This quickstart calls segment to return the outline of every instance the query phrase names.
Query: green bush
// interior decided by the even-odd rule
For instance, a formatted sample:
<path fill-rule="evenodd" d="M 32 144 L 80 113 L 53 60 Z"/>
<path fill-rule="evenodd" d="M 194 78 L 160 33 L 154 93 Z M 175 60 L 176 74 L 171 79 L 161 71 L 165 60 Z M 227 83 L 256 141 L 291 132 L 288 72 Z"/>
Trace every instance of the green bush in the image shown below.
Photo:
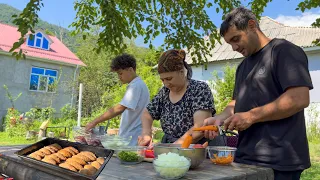
<path fill-rule="evenodd" d="M 63 137 L 70 136 L 71 134 L 72 128 L 77 125 L 77 121 L 73 119 L 64 119 L 60 118 L 56 123 L 49 123 L 49 125 L 47 131 L 47 135 L 49 131 L 54 133 L 54 137 Z M 66 127 L 66 131 L 65 133 L 65 129 Z M 49 128 L 52 127 L 54 128 Z"/>
<path fill-rule="evenodd" d="M 319 117 L 320 113 L 318 109 L 318 105 L 315 103 L 311 103 L 307 109 L 306 112 L 307 110 L 308 119 L 306 124 L 307 126 L 307 135 L 309 142 L 318 143 L 320 143 L 320 134 Z"/>
<path fill-rule="evenodd" d="M 231 66 L 228 64 L 222 69 L 224 70 L 223 77 L 224 78 L 222 78 L 218 76 L 218 72 L 214 71 L 213 74 L 213 80 L 209 80 L 209 85 L 213 91 L 214 100 L 215 108 L 217 112 L 217 114 L 221 113 L 227 105 L 231 100 L 232 99 L 235 82 L 235 78 L 236 66 Z"/>
<path fill-rule="evenodd" d="M 50 120 L 54 119 L 53 116 L 56 111 L 54 108 L 50 107 L 43 108 L 39 108 L 35 107 L 36 108 L 31 108 L 28 112 L 24 113 L 27 114 L 25 115 L 35 120 L 45 121 L 46 120 Z"/>
<path fill-rule="evenodd" d="M 155 120 L 154 119 L 153 124 L 152 126 L 157 128 L 161 128 L 161 125 L 160 120 Z"/>
<path fill-rule="evenodd" d="M 161 130 L 157 130 L 159 131 L 156 131 L 153 137 L 153 142 L 156 143 L 161 142 L 163 135 L 164 137 L 164 132 Z"/>
<path fill-rule="evenodd" d="M 64 119 L 76 119 L 77 117 L 77 111 L 75 107 L 71 107 L 71 104 L 67 104 L 60 109 L 61 114 L 61 118 Z"/>
<path fill-rule="evenodd" d="M 23 120 L 21 116 L 20 118 L 20 112 L 17 110 L 13 108 L 9 108 L 7 112 L 7 114 L 5 118 L 5 130 L 9 137 L 19 137 L 24 136 L 26 132 L 26 128 L 22 121 Z"/>
<path fill-rule="evenodd" d="M 106 110 L 105 108 L 104 108 L 103 108 L 99 109 L 100 110 L 94 112 L 91 117 L 82 118 L 81 121 L 81 126 L 87 126 L 85 125 L 92 121 L 96 118 L 100 116 L 107 111 Z M 110 120 L 109 121 L 110 121 L 109 126 L 108 128 L 110 129 L 119 128 L 120 124 L 120 119 L 121 115 L 118 116 Z M 104 121 L 106 122 L 103 122 L 97 125 L 100 126 L 106 126 L 108 122 L 108 121 Z"/>

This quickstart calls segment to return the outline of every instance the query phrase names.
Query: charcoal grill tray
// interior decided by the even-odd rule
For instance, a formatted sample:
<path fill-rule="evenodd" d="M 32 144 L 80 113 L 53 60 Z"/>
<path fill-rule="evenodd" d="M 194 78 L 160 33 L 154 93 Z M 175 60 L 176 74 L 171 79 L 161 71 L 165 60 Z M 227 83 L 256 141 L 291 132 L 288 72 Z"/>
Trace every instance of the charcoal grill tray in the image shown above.
<path fill-rule="evenodd" d="M 47 138 L 38 142 L 28 146 L 16 152 L 17 156 L 30 163 L 33 163 L 37 169 L 63 178 L 66 179 L 75 180 L 73 179 L 82 180 L 92 180 L 96 179 L 104 168 L 107 163 L 108 163 L 114 152 L 114 150 L 106 149 L 99 147 L 91 146 L 78 143 L 74 142 L 71 142 L 54 138 Z M 80 151 L 88 151 L 93 152 L 96 156 L 100 157 L 104 157 L 105 159 L 104 163 L 102 164 L 100 168 L 94 175 L 90 176 L 85 175 L 54 165 L 41 161 L 28 157 L 29 154 L 40 149 L 45 146 L 47 146 L 55 143 L 59 144 L 62 148 L 70 146 L 74 147 Z"/>

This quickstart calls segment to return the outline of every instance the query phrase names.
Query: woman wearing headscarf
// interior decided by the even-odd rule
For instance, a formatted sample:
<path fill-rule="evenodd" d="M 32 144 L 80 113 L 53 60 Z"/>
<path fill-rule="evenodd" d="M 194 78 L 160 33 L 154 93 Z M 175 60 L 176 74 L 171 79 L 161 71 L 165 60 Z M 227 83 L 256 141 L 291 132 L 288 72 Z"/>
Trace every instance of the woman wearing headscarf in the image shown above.
<path fill-rule="evenodd" d="M 192 75 L 192 68 L 185 62 L 186 54 L 184 50 L 169 50 L 163 53 L 159 59 L 158 64 L 158 72 L 164 86 L 163 86 L 158 93 L 147 106 L 141 118 L 142 122 L 142 133 L 138 140 L 138 145 L 145 146 L 151 145 L 152 141 L 152 126 L 153 120 L 160 120 L 161 125 L 164 135 L 162 139 L 162 143 L 169 143 L 182 144 L 183 141 L 188 134 L 192 134 L 193 139 L 193 143 L 202 143 L 206 140 L 203 137 L 203 133 L 199 132 L 192 132 L 192 128 L 201 127 L 203 124 L 204 119 L 213 116 L 215 112 L 212 93 L 208 85 L 204 82 L 191 79 Z"/>

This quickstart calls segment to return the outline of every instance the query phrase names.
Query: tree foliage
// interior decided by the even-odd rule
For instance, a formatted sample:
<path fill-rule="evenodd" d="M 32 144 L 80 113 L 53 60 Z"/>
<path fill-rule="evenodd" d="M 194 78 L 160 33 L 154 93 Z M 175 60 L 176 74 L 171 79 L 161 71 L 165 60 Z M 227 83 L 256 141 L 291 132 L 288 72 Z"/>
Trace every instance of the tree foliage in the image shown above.
<path fill-rule="evenodd" d="M 79 39 L 78 44 L 79 42 L 79 46 L 77 49 L 77 55 L 87 66 L 80 69 L 80 72 L 78 81 L 84 84 L 82 106 L 82 115 L 86 117 L 91 115 L 93 111 L 102 106 L 101 100 L 101 96 L 106 92 L 110 91 L 110 87 L 114 86 L 117 82 L 115 74 L 110 72 L 110 63 L 113 55 L 107 51 L 101 51 L 99 54 L 94 51 L 93 50 L 96 45 L 95 42 L 98 36 L 91 35 L 85 40 Z"/>
<path fill-rule="evenodd" d="M 235 78 L 236 66 L 227 64 L 223 69 L 224 70 L 223 77 L 219 77 L 217 72 L 215 70 L 213 73 L 213 80 L 210 80 L 209 83 L 214 92 L 214 98 L 215 108 L 218 114 L 222 112 L 227 105 L 231 100 L 232 99 L 235 82 Z"/>
<path fill-rule="evenodd" d="M 161 33 L 165 34 L 164 43 L 163 48 L 186 48 L 192 52 L 192 58 L 194 62 L 203 63 L 210 51 L 214 46 L 215 42 L 219 40 L 220 37 L 217 29 L 213 22 L 209 19 L 206 9 L 212 10 L 213 7 L 217 13 L 222 11 L 223 15 L 235 7 L 242 5 L 249 6 L 258 17 L 263 13 L 264 9 L 271 0 L 254 0 L 248 1 L 248 5 L 242 4 L 240 0 L 213 0 L 215 1 L 201 0 L 188 1 L 182 0 L 171 1 L 161 0 L 136 0 L 132 1 L 114 0 L 77 0 L 74 4 L 74 8 L 76 12 L 76 19 L 71 25 L 74 30 L 74 34 L 76 34 L 89 31 L 92 27 L 98 25 L 101 27 L 96 44 L 98 45 L 95 49 L 99 51 L 103 49 L 107 49 L 116 54 L 124 51 L 127 47 L 125 40 L 135 38 L 138 36 L 144 37 L 144 41 L 152 47 L 152 40 Z M 33 32 L 38 20 L 38 12 L 44 5 L 41 0 L 31 0 L 19 16 L 15 16 L 14 23 L 18 26 L 21 33 L 21 38 L 13 46 L 11 50 L 18 58 L 23 55 L 21 51 L 15 52 L 23 42 L 23 38 L 29 31 Z M 319 0 L 304 0 L 298 5 L 297 9 L 303 12 L 307 9 L 320 7 Z M 320 18 L 312 25 L 319 26 Z M 83 34 L 83 40 L 87 36 Z"/>

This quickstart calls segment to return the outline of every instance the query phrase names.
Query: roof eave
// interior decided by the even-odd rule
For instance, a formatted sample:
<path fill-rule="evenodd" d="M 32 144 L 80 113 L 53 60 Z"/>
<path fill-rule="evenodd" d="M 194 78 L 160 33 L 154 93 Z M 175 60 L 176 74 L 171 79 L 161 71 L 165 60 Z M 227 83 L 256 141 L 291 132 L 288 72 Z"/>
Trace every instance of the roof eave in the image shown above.
<path fill-rule="evenodd" d="M 87 65 L 76 64 L 63 62 L 61 61 L 55 61 L 50 59 L 42 58 L 31 56 L 26 55 L 26 59 L 34 60 L 44 62 L 50 62 L 48 63 L 63 65 L 75 67 L 79 66 L 82 67 L 86 66 Z M 12 56 L 12 53 L 0 50 L 0 55 L 3 55 Z"/>
<path fill-rule="evenodd" d="M 317 51 L 319 51 L 320 50 L 320 46 L 314 46 L 310 47 L 306 47 L 302 49 L 306 52 Z"/>

